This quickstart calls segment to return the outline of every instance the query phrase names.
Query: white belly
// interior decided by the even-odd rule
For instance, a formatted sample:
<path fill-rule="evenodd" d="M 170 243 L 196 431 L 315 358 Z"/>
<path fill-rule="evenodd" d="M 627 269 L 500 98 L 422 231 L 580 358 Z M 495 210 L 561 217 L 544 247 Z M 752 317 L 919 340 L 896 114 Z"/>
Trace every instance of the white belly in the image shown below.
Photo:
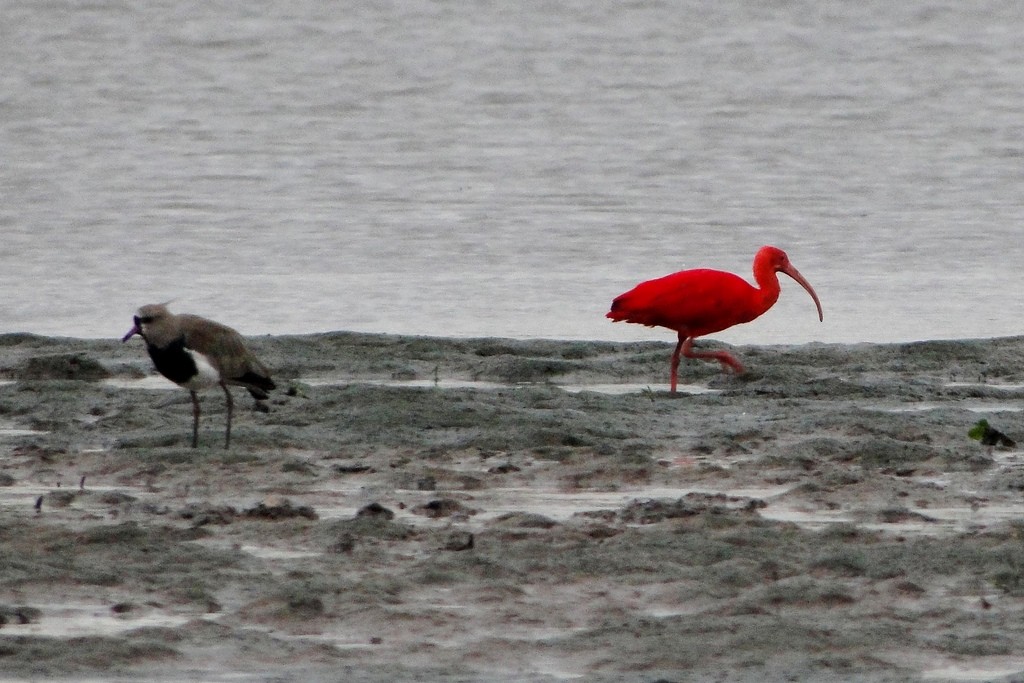
<path fill-rule="evenodd" d="M 212 387 L 218 385 L 220 381 L 220 377 L 218 372 L 208 361 L 205 356 L 190 349 L 184 349 L 192 357 L 197 369 L 197 374 L 182 385 L 189 390 L 196 391 Z"/>

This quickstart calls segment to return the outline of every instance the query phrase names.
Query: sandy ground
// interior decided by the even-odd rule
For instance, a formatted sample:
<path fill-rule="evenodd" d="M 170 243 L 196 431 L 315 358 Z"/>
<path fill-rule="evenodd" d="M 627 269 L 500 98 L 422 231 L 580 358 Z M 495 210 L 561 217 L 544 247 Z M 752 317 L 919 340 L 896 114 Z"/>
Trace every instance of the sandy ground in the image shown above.
<path fill-rule="evenodd" d="M 682 368 L 683 394 L 666 393 L 670 344 L 435 339 L 339 333 L 251 339 L 252 347 L 274 370 L 281 389 L 261 407 L 239 389 L 232 449 L 223 450 L 224 400 L 219 391 L 205 394 L 200 449 L 190 449 L 191 408 L 186 393 L 153 374 L 142 344 L 6 335 L 0 341 L 0 680 L 293 681 L 798 681 L 1021 680 L 1024 670 L 1024 459 L 1015 446 L 986 446 L 967 435 L 981 417 L 1013 439 L 1024 439 L 1024 338 L 903 344 L 736 348 L 749 374 L 727 377 L 713 364 L 691 361 Z"/>

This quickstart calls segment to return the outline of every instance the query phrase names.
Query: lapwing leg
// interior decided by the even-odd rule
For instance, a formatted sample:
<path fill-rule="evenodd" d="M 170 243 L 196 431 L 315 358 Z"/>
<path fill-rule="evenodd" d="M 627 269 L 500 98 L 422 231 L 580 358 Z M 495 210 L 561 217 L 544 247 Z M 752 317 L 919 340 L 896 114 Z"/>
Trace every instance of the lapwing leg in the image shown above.
<path fill-rule="evenodd" d="M 200 414 L 200 406 L 197 394 L 195 391 L 190 391 L 191 398 L 193 406 L 193 432 L 192 447 L 197 449 L 198 443 L 198 434 Z"/>
<path fill-rule="evenodd" d="M 226 397 L 227 411 L 226 428 L 225 449 L 228 449 L 230 445 L 231 430 L 233 409 L 233 400 L 230 391 L 225 383 L 221 382 L 221 385 L 224 391 Z"/>

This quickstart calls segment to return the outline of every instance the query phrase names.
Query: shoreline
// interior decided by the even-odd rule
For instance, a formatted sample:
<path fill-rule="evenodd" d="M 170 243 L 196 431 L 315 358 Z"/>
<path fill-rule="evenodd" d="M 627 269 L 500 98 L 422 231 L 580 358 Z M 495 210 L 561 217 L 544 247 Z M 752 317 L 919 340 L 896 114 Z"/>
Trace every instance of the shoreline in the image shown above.
<path fill-rule="evenodd" d="M 623 341 L 493 337 L 449 337 L 336 331 L 310 334 L 245 336 L 246 341 L 275 371 L 275 375 L 294 380 L 308 370 L 297 354 L 314 353 L 318 344 L 335 355 L 318 355 L 319 364 L 335 371 L 349 371 L 361 374 L 386 371 L 389 352 L 394 363 L 404 360 L 423 366 L 424 361 L 435 361 L 434 374 L 445 368 L 458 372 L 468 359 L 485 359 L 489 357 L 547 358 L 568 361 L 564 366 L 550 365 L 546 374 L 556 376 L 577 371 L 599 372 L 607 367 L 586 367 L 589 358 L 665 353 L 665 384 L 668 376 L 668 359 L 675 344 L 674 340 Z M 756 358 L 763 355 L 776 358 L 790 354 L 805 354 L 808 367 L 825 369 L 842 367 L 872 361 L 885 361 L 887 356 L 901 357 L 920 350 L 931 355 L 963 351 L 962 360 L 973 366 L 986 366 L 977 349 L 991 350 L 996 365 L 1005 362 L 997 355 L 1024 346 L 1024 335 L 983 338 L 941 339 L 898 342 L 809 342 L 797 344 L 729 344 L 710 338 L 696 339 L 695 348 L 725 348 L 740 356 Z M 20 361 L 44 354 L 49 347 L 63 353 L 92 353 L 111 375 L 139 373 L 154 374 L 144 347 L 136 340 L 123 343 L 117 338 L 103 339 L 50 336 L 22 333 L 0 333 L 0 378 L 16 379 Z M 683 359 L 679 373 L 709 379 L 723 374 L 714 362 Z M 957 358 L 953 357 L 923 366 L 927 371 L 940 370 L 944 361 L 956 365 Z M 629 361 L 646 373 L 651 371 L 645 359 L 634 358 Z M 1002 376 L 1024 375 L 1007 366 L 995 369 Z M 758 375 L 756 365 L 746 375 Z M 372 368 L 360 361 L 377 361 Z M 485 368 L 484 373 L 493 373 L 493 368 Z"/>
<path fill-rule="evenodd" d="M 158 681 L 189 675 L 207 680 L 513 681 L 798 680 L 970 680 L 985 671 L 1005 678 L 1024 672 L 1024 452 L 982 445 L 967 434 L 982 417 L 1014 440 L 1024 440 L 1024 337 L 916 342 L 739 346 L 698 339 L 698 345 L 730 348 L 749 369 L 740 377 L 722 374 L 717 363 L 683 362 L 679 380 L 702 391 L 668 395 L 668 364 L 673 343 L 417 337 L 338 332 L 246 338 L 281 386 L 260 411 L 237 389 L 233 448 L 222 450 L 224 407 L 219 391 L 204 393 L 199 449 L 188 448 L 191 414 L 187 391 L 143 381 L 154 373 L 142 343 L 0 334 L 0 556 L 0 666 L 11 675 L 51 681 L 86 676 Z M 587 391 L 588 384 L 633 386 L 629 393 Z"/>

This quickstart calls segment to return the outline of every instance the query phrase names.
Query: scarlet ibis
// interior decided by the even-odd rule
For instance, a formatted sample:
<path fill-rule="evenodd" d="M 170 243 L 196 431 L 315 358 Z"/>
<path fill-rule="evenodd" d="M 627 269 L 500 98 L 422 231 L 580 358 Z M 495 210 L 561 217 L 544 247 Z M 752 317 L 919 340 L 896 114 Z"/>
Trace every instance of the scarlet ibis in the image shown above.
<path fill-rule="evenodd" d="M 762 246 L 753 260 L 754 279 L 760 288 L 756 288 L 735 274 L 711 269 L 686 270 L 644 282 L 614 299 L 607 317 L 613 320 L 668 328 L 678 332 L 678 341 L 671 359 L 671 391 L 675 394 L 680 353 L 685 357 L 718 360 L 724 370 L 731 369 L 738 374 L 744 371 L 742 364 L 726 350 L 696 352 L 692 346 L 694 339 L 754 320 L 774 305 L 780 294 L 780 285 L 776 272 L 783 272 L 798 282 L 811 296 L 817 307 L 819 319 L 823 321 L 821 304 L 813 288 L 791 263 L 785 251 L 772 246 Z"/>
<path fill-rule="evenodd" d="M 148 352 L 157 370 L 168 379 L 189 390 L 193 406 L 193 448 L 197 447 L 200 411 L 197 390 L 219 385 L 225 393 L 227 406 L 225 449 L 230 445 L 233 400 L 227 385 L 244 386 L 256 400 L 269 398 L 266 392 L 276 388 L 268 370 L 245 345 L 240 334 L 228 326 L 191 314 L 172 314 L 164 304 L 151 304 L 140 307 L 134 317 L 134 326 L 121 340 L 125 342 L 138 333 L 146 343 Z"/>

